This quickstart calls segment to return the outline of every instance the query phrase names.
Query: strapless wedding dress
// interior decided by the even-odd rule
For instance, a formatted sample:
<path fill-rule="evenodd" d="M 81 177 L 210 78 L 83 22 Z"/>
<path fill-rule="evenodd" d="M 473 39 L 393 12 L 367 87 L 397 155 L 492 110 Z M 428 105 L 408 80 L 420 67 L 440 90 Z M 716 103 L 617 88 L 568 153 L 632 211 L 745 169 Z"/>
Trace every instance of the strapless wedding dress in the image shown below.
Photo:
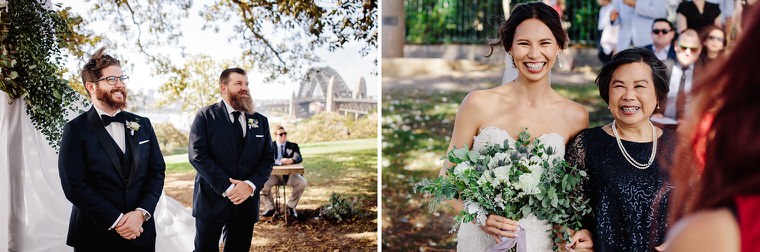
<path fill-rule="evenodd" d="M 552 226 L 545 221 L 540 220 L 532 214 L 530 214 L 517 222 L 525 229 L 526 239 L 526 250 L 531 252 L 552 251 L 553 241 L 549 238 L 552 231 Z M 481 230 L 478 226 L 470 222 L 460 224 L 457 236 L 457 251 L 486 251 L 497 243 L 495 239 Z M 511 144 L 515 141 L 507 131 L 494 127 L 488 127 L 480 130 L 478 134 L 474 137 L 473 146 L 473 150 L 479 150 L 490 145 L 501 144 L 507 139 Z M 538 138 L 545 146 L 554 148 L 556 152 L 551 158 L 559 157 L 564 159 L 565 147 L 565 143 L 564 138 L 559 134 L 555 133 L 543 134 Z"/>

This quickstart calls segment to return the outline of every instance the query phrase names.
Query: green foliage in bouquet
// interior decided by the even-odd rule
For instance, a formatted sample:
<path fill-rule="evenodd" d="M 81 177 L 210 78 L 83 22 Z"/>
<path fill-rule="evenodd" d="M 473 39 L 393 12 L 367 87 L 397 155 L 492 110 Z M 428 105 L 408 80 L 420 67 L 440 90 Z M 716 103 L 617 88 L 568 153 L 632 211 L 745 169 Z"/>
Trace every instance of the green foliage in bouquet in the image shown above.
<path fill-rule="evenodd" d="M 556 243 L 562 240 L 569 241 L 570 237 L 568 228 L 578 230 L 581 226 L 581 217 L 591 212 L 590 208 L 579 187 L 582 180 L 586 177 L 586 173 L 565 162 L 562 157 L 551 157 L 557 153 L 554 148 L 544 146 L 539 139 L 530 142 L 530 135 L 526 129 L 519 133 L 518 139 L 513 142 L 506 140 L 501 144 L 487 146 L 479 151 L 471 151 L 468 147 L 450 150 L 445 158 L 455 165 L 448 168 L 445 176 L 441 176 L 434 180 L 424 179 L 415 185 L 415 192 L 420 192 L 432 196 L 429 206 L 432 212 L 444 200 L 459 199 L 464 202 L 464 209 L 455 217 L 457 222 L 452 231 L 461 223 L 475 221 L 480 225 L 484 224 L 488 214 L 496 214 L 510 219 L 519 220 L 531 213 L 554 226 L 554 233 L 562 234 L 561 238 L 552 235 Z"/>

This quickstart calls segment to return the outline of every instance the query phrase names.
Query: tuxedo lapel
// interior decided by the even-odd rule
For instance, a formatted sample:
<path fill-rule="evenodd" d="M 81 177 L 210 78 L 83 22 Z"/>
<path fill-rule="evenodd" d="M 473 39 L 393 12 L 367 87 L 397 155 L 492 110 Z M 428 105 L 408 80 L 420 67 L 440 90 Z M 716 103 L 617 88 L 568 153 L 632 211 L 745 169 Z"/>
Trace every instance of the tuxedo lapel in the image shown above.
<path fill-rule="evenodd" d="M 221 132 L 225 132 L 223 138 L 226 139 L 224 142 L 228 144 L 228 146 L 233 149 L 235 153 L 238 158 L 241 150 L 237 147 L 237 145 L 235 138 L 235 133 L 233 132 L 234 128 L 231 128 L 234 126 L 230 118 L 229 114 L 223 101 L 216 104 L 215 112 L 218 118 L 220 118 L 219 122 L 222 128 Z"/>
<path fill-rule="evenodd" d="M 112 162 L 117 172 L 123 180 L 127 177 L 123 174 L 120 161 L 111 143 L 113 140 L 105 129 L 102 122 L 99 117 L 94 107 L 90 107 L 92 108 L 87 112 L 87 116 L 88 120 L 96 135 L 101 146 L 106 153 L 108 157 Z"/>
<path fill-rule="evenodd" d="M 139 129 L 132 134 L 131 133 L 131 129 L 125 126 L 125 136 L 130 145 L 130 149 L 132 157 L 131 167 L 128 180 L 127 187 L 128 189 L 132 182 L 136 172 L 140 159 L 139 143 L 138 145 L 137 140 L 139 133 Z M 127 121 L 137 121 L 139 124 L 139 120 L 133 115 L 129 114 Z"/>

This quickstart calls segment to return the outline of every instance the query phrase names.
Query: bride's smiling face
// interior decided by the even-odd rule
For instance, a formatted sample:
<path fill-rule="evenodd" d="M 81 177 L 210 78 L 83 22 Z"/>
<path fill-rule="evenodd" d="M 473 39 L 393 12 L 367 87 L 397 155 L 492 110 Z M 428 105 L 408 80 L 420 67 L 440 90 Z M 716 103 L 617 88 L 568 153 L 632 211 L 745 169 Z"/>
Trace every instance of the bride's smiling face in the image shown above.
<path fill-rule="evenodd" d="M 535 18 L 525 20 L 516 27 L 513 41 L 510 52 L 521 75 L 526 79 L 532 81 L 537 81 L 548 77 L 548 75 L 557 57 L 559 46 L 556 39 L 547 25 Z"/>

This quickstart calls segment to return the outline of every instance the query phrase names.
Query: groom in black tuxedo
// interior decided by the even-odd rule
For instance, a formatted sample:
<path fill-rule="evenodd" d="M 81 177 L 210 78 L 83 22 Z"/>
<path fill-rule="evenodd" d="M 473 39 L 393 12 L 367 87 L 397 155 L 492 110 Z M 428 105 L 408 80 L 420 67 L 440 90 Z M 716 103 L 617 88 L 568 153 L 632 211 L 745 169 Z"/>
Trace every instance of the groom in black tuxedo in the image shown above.
<path fill-rule="evenodd" d="M 224 251 L 248 251 L 251 243 L 254 225 L 259 220 L 259 192 L 271 174 L 274 160 L 268 121 L 263 115 L 253 112 L 253 106 L 248 87 L 249 83 L 245 71 L 239 68 L 231 68 L 223 71 L 220 77 L 219 85 L 223 100 L 199 110 L 191 127 L 189 146 L 189 160 L 197 171 L 194 188 L 193 215 L 196 219 L 195 251 L 218 251 L 220 236 L 224 233 Z"/>
<path fill-rule="evenodd" d="M 62 138 L 58 163 L 61 182 L 65 196 L 73 204 L 66 244 L 78 251 L 155 251 L 156 231 L 152 217 L 163 188 L 165 165 L 152 125 L 148 119 L 125 111 L 127 96 L 125 85 L 129 78 L 123 74 L 119 61 L 103 53 L 105 48 L 101 48 L 90 59 L 81 72 L 82 80 L 93 106 L 90 110 L 76 117 L 65 125 Z"/>

